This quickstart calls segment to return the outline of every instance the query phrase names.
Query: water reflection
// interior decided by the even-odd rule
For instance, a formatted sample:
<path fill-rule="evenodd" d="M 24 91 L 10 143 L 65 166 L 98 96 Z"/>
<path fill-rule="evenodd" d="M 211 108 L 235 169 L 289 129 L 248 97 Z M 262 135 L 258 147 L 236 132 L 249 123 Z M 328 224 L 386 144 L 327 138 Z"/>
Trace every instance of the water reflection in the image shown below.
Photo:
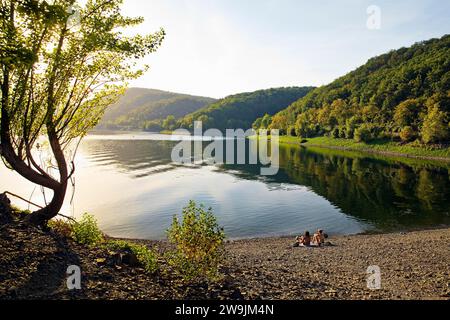
<path fill-rule="evenodd" d="M 449 168 L 443 164 L 429 164 L 418 161 L 405 165 L 401 160 L 379 159 L 358 154 L 352 153 L 350 157 L 341 152 L 317 149 L 312 150 L 296 146 L 282 145 L 280 151 L 280 161 L 281 169 L 278 175 L 270 178 L 268 183 L 275 184 L 291 183 L 306 186 L 329 201 L 347 214 L 361 220 L 369 222 L 382 230 L 391 230 L 427 226 L 446 225 L 450 224 L 450 189 Z M 234 171 L 239 170 L 237 176 L 247 179 L 260 179 L 255 168 L 240 165 L 239 169 L 233 167 Z"/>
<path fill-rule="evenodd" d="M 204 166 L 193 166 L 188 169 L 200 169 L 198 174 L 194 174 L 183 180 L 187 169 L 171 163 L 171 151 L 176 142 L 172 141 L 126 140 L 85 140 L 82 151 L 93 166 L 111 166 L 135 179 L 155 179 L 169 184 L 164 194 L 146 190 L 140 199 L 141 209 L 136 209 L 135 218 L 139 228 L 150 222 L 144 214 L 158 201 L 162 219 L 150 223 L 166 224 L 172 214 L 177 213 L 190 196 L 215 207 L 222 222 L 226 224 L 234 237 L 241 237 L 292 233 L 304 226 L 318 226 L 332 228 L 340 232 L 357 232 L 373 228 L 384 230 L 389 230 L 450 224 L 450 183 L 448 166 L 417 161 L 406 162 L 331 151 L 306 149 L 291 145 L 282 145 L 280 151 L 280 172 L 275 176 L 260 176 L 260 166 L 248 165 L 226 165 L 209 167 L 203 171 Z M 219 185 L 223 187 L 222 195 L 219 191 L 212 196 L 209 191 Z M 189 180 L 189 189 L 183 189 L 179 184 Z M 182 175 L 168 175 L 169 172 L 177 172 Z M 144 206 L 146 212 L 140 212 Z M 142 234 L 149 231 L 144 228 Z M 136 181 L 137 186 L 143 182 Z M 227 176 L 238 180 L 230 180 Z"/>
<path fill-rule="evenodd" d="M 143 178 L 153 174 L 174 170 L 178 166 L 171 161 L 171 151 L 176 142 L 170 141 L 165 141 L 133 140 L 131 143 L 130 140 L 93 140 L 86 140 L 82 145 L 82 151 L 86 156 L 87 159 L 97 166 L 107 166 L 114 165 L 122 172 L 130 173 L 136 178 Z"/>

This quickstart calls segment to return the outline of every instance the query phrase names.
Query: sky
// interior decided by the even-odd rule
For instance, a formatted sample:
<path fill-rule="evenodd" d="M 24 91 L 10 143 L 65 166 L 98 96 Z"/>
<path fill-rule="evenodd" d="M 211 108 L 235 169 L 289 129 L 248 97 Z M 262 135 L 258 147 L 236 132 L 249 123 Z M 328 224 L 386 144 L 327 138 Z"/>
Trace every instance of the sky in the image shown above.
<path fill-rule="evenodd" d="M 371 57 L 421 41 L 442 36 L 450 32 L 450 1 L 442 0 L 339 0 L 171 0 L 124 0 L 123 10 L 125 15 L 145 17 L 145 22 L 134 30 L 139 33 L 150 33 L 164 28 L 167 34 L 161 48 L 142 61 L 150 65 L 150 70 L 141 78 L 130 83 L 131 86 L 156 89 L 219 98 L 232 94 L 282 86 L 322 86 L 364 64 Z"/>

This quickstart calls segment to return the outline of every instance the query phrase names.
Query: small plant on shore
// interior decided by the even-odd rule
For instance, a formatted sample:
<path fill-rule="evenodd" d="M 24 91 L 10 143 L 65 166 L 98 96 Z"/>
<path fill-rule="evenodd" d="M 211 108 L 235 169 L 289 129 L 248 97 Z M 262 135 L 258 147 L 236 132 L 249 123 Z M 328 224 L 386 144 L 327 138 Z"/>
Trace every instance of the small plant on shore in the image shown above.
<path fill-rule="evenodd" d="M 11 204 L 10 207 L 12 213 L 17 216 L 21 216 L 24 217 L 31 214 L 31 211 L 27 209 L 25 210 L 24 210 L 19 207 L 15 205 Z"/>
<path fill-rule="evenodd" d="M 57 234 L 65 238 L 72 238 L 74 229 L 74 222 L 72 222 L 65 220 L 60 219 L 56 219 L 54 220 L 50 220 L 48 223 L 48 227 L 52 230 Z"/>
<path fill-rule="evenodd" d="M 158 256 L 156 252 L 150 249 L 146 246 L 133 243 L 121 240 L 114 240 L 106 242 L 106 247 L 111 250 L 119 250 L 128 252 L 134 254 L 139 262 L 145 270 L 147 272 L 151 274 L 155 273 L 159 269 L 158 262 Z"/>
<path fill-rule="evenodd" d="M 172 225 L 167 232 L 169 241 L 176 249 L 167 253 L 168 262 L 174 269 L 184 280 L 189 281 L 205 278 L 212 280 L 216 279 L 219 273 L 219 266 L 224 259 L 224 245 L 225 235 L 223 229 L 219 227 L 217 220 L 211 209 L 205 210 L 203 206 L 197 206 L 195 202 L 191 201 L 188 206 L 183 209 L 182 219 L 181 223 L 178 218 L 174 216 Z"/>
<path fill-rule="evenodd" d="M 80 220 L 73 224 L 73 232 L 72 236 L 75 241 L 80 244 L 91 246 L 98 244 L 104 241 L 104 237 L 102 232 L 99 228 L 96 220 L 92 214 L 85 213 Z"/>

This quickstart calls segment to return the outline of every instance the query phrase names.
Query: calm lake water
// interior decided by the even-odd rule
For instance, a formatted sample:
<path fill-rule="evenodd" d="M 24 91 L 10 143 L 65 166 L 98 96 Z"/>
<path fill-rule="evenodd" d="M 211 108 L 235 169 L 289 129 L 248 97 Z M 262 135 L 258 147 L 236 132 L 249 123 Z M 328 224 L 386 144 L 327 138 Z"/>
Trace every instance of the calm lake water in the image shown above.
<path fill-rule="evenodd" d="M 97 218 L 102 229 L 112 236 L 148 239 L 160 239 L 165 237 L 165 231 L 170 225 L 173 215 L 180 214 L 182 209 L 191 199 L 212 208 L 230 239 L 298 234 L 306 230 L 324 229 L 331 234 L 350 234 L 368 231 L 392 231 L 446 225 L 450 225 L 450 165 L 408 159 L 399 160 L 326 150 L 304 148 L 292 145 L 282 145 L 280 151 L 280 172 L 275 176 L 265 177 L 260 175 L 260 167 L 249 165 L 213 165 L 182 166 L 171 163 L 171 151 L 176 142 L 171 140 L 170 136 L 137 133 L 133 134 L 92 135 L 82 143 L 77 158 L 76 191 L 71 205 L 68 200 L 63 213 L 79 216 L 83 212 L 93 213 Z M 0 170 L 0 190 L 12 191 L 41 204 L 45 202 L 42 193 L 26 181 L 2 166 Z M 23 203 L 15 202 L 23 207 L 28 206 Z"/>

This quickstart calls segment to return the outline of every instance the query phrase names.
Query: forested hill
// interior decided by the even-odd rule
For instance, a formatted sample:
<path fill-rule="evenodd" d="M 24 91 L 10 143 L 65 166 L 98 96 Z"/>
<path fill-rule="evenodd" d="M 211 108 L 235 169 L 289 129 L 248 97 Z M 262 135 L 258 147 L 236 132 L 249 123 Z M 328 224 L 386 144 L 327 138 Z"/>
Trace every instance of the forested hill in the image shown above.
<path fill-rule="evenodd" d="M 188 114 L 196 111 L 216 101 L 215 99 L 211 98 L 194 96 L 163 91 L 151 89 L 135 88 L 129 88 L 126 92 L 119 100 L 118 102 L 108 108 L 97 129 L 125 129 L 129 130 L 144 129 L 148 129 L 155 125 L 159 129 L 158 124 L 162 124 L 163 120 L 169 116 L 173 116 L 176 120 Z"/>
<path fill-rule="evenodd" d="M 278 112 L 305 95 L 314 88 L 311 87 L 288 87 L 284 88 L 276 88 L 247 93 L 243 93 L 235 95 L 229 96 L 195 112 L 186 116 L 175 125 L 184 128 L 191 129 L 194 121 L 202 121 L 204 129 L 215 128 L 222 130 L 229 129 L 249 129 L 257 118 L 266 115 L 264 114 L 272 115 Z"/>
<path fill-rule="evenodd" d="M 323 135 L 367 141 L 380 138 L 401 139 L 405 142 L 414 141 L 425 143 L 449 142 L 450 84 L 450 34 L 441 38 L 418 43 L 408 48 L 401 48 L 371 59 L 364 65 L 328 85 L 316 89 L 270 119 L 259 119 L 254 124 L 255 128 L 266 127 L 277 128 L 288 134 L 300 136 L 304 138 Z"/>

